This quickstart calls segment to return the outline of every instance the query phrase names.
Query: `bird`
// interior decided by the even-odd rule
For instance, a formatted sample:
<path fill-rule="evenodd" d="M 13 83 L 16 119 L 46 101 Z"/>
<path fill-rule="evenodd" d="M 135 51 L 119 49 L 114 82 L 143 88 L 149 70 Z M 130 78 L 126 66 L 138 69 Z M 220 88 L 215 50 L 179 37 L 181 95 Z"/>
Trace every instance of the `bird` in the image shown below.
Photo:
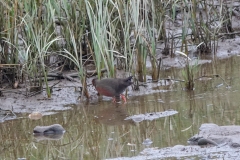
<path fill-rule="evenodd" d="M 127 87 L 133 84 L 133 82 L 131 80 L 133 76 L 129 76 L 131 77 L 123 78 L 104 78 L 106 79 L 99 80 L 96 78 L 95 77 L 92 81 L 92 84 L 96 89 L 100 95 L 108 96 L 109 97 L 113 97 L 113 102 L 117 102 L 120 101 L 120 96 L 125 103 L 126 103 L 126 97 L 122 94 Z"/>

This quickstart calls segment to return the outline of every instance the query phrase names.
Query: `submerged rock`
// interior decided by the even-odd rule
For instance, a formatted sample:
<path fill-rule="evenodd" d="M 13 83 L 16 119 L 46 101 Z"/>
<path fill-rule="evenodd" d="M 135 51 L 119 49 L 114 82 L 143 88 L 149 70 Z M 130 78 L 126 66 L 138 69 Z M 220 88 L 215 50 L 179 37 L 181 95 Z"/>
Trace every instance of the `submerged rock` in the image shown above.
<path fill-rule="evenodd" d="M 46 126 L 37 126 L 33 129 L 33 133 L 36 134 L 45 134 L 43 135 L 52 134 L 62 134 L 66 131 L 65 130 L 60 124 L 52 124 L 54 125 Z"/>

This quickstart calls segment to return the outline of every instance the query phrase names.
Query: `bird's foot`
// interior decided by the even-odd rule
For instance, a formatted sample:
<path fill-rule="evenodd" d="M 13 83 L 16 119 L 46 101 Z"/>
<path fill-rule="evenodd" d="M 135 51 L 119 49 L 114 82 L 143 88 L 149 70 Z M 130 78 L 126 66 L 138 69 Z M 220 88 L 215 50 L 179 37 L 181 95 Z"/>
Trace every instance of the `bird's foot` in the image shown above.
<path fill-rule="evenodd" d="M 120 103 L 122 102 L 118 100 L 118 102 L 114 96 L 112 102 L 115 103 Z"/>
<path fill-rule="evenodd" d="M 120 95 L 122 99 L 124 102 L 125 104 L 126 102 L 126 98 L 124 94 L 122 94 Z"/>
<path fill-rule="evenodd" d="M 126 98 L 124 94 L 120 94 L 121 99 L 125 102 L 123 103 L 126 103 Z M 114 96 L 112 102 L 115 103 L 120 103 L 122 101 L 116 101 L 116 98 Z"/>

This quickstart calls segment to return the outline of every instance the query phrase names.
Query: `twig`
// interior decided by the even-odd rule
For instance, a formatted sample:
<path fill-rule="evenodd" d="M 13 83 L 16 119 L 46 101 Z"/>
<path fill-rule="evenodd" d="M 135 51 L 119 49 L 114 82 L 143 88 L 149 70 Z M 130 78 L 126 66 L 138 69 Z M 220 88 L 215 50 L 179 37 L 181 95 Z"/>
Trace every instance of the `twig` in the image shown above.
<path fill-rule="evenodd" d="M 199 77 L 195 79 L 194 80 L 194 81 L 204 77 L 217 77 L 221 78 L 223 82 L 227 85 L 228 88 L 229 86 L 227 82 L 226 84 L 226 82 L 221 76 L 217 74 L 212 74 L 214 75 L 206 75 Z"/>
<path fill-rule="evenodd" d="M 13 107 L 12 106 L 12 110 L 10 110 L 15 117 L 18 117 L 16 115 L 13 111 Z"/>
<path fill-rule="evenodd" d="M 5 121 L 3 120 L 7 118 L 6 117 L 10 114 L 8 112 L 5 117 L 3 117 L 1 121 Z"/>

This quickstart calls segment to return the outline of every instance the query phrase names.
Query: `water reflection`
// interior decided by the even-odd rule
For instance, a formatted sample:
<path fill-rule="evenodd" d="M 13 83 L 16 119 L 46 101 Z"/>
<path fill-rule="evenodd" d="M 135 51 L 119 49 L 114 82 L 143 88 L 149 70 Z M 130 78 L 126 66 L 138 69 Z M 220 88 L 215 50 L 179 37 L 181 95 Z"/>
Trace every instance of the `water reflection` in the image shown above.
<path fill-rule="evenodd" d="M 59 139 L 63 138 L 64 133 L 60 133 L 62 134 L 35 134 L 33 135 L 36 140 L 38 141 L 47 140 L 61 140 Z"/>
<path fill-rule="evenodd" d="M 150 146 L 153 142 L 149 139 L 148 138 L 144 140 L 142 144 L 146 146 L 146 147 L 150 147 Z"/>
<path fill-rule="evenodd" d="M 187 140 L 198 132 L 198 128 L 204 123 L 214 123 L 218 125 L 239 125 L 240 121 L 239 106 L 240 101 L 239 96 L 240 82 L 239 73 L 240 65 L 239 57 L 218 61 L 211 64 L 202 65 L 199 69 L 198 75 L 209 74 L 220 74 L 226 82 L 232 87 L 228 89 L 221 79 L 214 77 L 209 80 L 196 80 L 194 91 L 185 91 L 182 82 L 174 83 L 170 88 L 160 87 L 158 93 L 134 97 L 128 100 L 127 104 L 119 104 L 117 106 L 110 101 L 103 101 L 93 104 L 75 106 L 70 110 L 53 115 L 45 116 L 38 120 L 30 120 L 26 114 L 21 115 L 22 119 L 11 120 L 0 123 L 0 155 L 1 159 L 17 159 L 23 157 L 27 159 L 86 159 L 93 160 L 126 156 L 134 156 L 139 154 L 145 147 L 142 143 L 148 138 L 152 141 L 151 147 L 158 147 L 160 148 L 177 145 L 175 144 L 187 145 Z M 62 138 L 58 140 L 45 140 L 37 142 L 32 133 L 35 126 L 48 126 L 56 123 L 62 125 L 66 132 Z M 132 121 L 123 119 L 129 116 L 148 113 L 163 112 L 171 109 L 175 110 L 179 113 L 171 116 L 161 118 L 151 121 L 143 121 L 136 123 Z M 173 69 L 165 72 L 162 76 L 181 77 L 181 72 L 177 69 Z"/>
<path fill-rule="evenodd" d="M 95 117 L 96 122 L 109 125 L 126 125 L 130 124 L 131 125 L 135 125 L 134 121 L 130 120 L 125 120 L 125 118 L 129 116 L 126 106 L 122 105 L 124 104 L 120 104 L 116 103 L 118 104 L 111 104 L 115 106 L 110 106 L 99 111 L 97 115 Z"/>

